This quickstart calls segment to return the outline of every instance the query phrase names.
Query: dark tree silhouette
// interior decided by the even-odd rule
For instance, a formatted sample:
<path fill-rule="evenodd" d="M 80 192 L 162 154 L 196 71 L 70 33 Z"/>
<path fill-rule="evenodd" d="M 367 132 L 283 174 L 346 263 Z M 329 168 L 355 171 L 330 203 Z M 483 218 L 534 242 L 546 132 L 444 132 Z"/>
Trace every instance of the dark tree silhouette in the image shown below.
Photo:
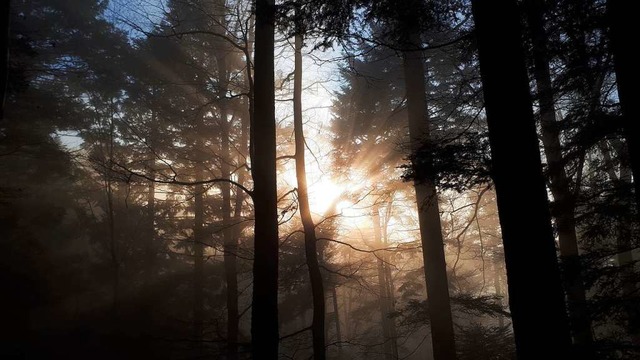
<path fill-rule="evenodd" d="M 517 1 L 497 1 L 473 0 L 472 5 L 479 53 L 479 57 L 492 157 L 492 175 L 495 185 L 504 246 L 509 289 L 509 302 L 512 315 L 518 358 L 523 359 L 539 359 L 549 355 L 551 350 L 558 356 L 568 356 L 570 338 L 559 269 L 556 256 L 554 240 L 531 103 L 523 50 L 521 44 L 522 31 Z M 541 322 L 548 328 L 542 333 L 535 329 Z M 493 15 L 499 12 L 503 20 L 497 24 Z M 500 52 L 492 45 L 500 39 Z M 519 154 L 515 160 L 513 154 Z"/>
<path fill-rule="evenodd" d="M 276 150 L 274 76 L 274 39 L 275 5 L 273 0 L 256 0 L 255 59 L 254 94 L 254 121 L 251 125 L 251 170 L 254 183 L 253 195 L 255 212 L 252 319 L 251 331 L 252 339 L 252 354 L 254 359 L 278 359 L 278 321 L 278 220 L 276 174 Z"/>
<path fill-rule="evenodd" d="M 567 295 L 572 331 L 576 344 L 585 349 L 581 353 L 581 358 L 585 358 L 591 354 L 592 349 L 587 348 L 593 343 L 590 316 L 587 310 L 586 295 L 579 255 L 575 215 L 575 201 L 569 178 L 564 167 L 565 162 L 562 155 L 562 149 L 560 141 L 560 127 L 556 117 L 556 111 L 548 55 L 547 36 L 544 29 L 544 0 L 528 0 L 525 7 L 530 35 L 533 47 L 532 51 L 534 67 L 533 73 L 536 84 L 538 100 L 540 108 L 539 114 L 544 150 L 548 165 L 549 186 L 554 198 L 552 213 L 556 221 L 557 230 L 565 288 Z"/>
<path fill-rule="evenodd" d="M 623 117 L 623 127 L 628 149 L 635 190 L 636 206 L 640 209 L 640 174 L 640 135 L 638 123 L 640 116 L 640 112 L 634 102 L 635 98 L 633 89 L 640 79 L 640 72 L 638 68 L 636 58 L 628 41 L 629 36 L 636 31 L 632 10 L 628 1 L 618 0 L 608 0 L 609 33 L 614 61 L 619 99 Z"/>

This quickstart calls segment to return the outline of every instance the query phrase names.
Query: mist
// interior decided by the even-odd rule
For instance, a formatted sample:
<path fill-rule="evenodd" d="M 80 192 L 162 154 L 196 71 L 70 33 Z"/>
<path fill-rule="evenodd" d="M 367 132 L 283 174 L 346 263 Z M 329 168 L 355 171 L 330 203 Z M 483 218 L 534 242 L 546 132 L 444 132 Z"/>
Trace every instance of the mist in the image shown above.
<path fill-rule="evenodd" d="M 640 147 L 633 85 L 640 81 L 633 54 L 631 2 L 620 0 L 398 1 L 308 0 L 6 0 L 2 6 L 2 41 L 0 131 L 0 356 L 4 359 L 382 359 L 386 360 L 633 359 L 640 357 L 640 186 Z"/>

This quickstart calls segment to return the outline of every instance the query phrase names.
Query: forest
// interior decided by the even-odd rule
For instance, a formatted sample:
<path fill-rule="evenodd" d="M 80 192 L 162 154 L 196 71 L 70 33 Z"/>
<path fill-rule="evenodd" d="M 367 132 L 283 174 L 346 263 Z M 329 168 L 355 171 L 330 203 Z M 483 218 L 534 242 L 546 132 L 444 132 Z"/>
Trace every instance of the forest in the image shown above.
<path fill-rule="evenodd" d="M 3 0 L 1 5 L 0 146 L 0 359 L 294 359 L 439 360 L 640 359 L 640 113 L 632 83 L 640 84 L 639 67 L 634 52 L 633 0 Z"/>

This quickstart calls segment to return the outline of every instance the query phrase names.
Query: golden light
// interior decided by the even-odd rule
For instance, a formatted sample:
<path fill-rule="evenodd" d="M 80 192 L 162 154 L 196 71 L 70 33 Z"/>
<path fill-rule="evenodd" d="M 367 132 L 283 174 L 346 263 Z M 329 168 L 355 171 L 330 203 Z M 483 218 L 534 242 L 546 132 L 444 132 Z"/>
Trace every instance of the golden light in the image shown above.
<path fill-rule="evenodd" d="M 324 176 L 324 177 L 314 182 L 310 182 L 309 187 L 309 199 L 312 212 L 318 215 L 324 215 L 326 211 L 330 208 L 342 193 L 343 189 L 330 180 L 328 176 Z"/>
<path fill-rule="evenodd" d="M 316 171 L 307 172 L 307 177 L 309 200 L 311 211 L 314 215 L 323 216 L 341 195 L 343 190 L 340 186 L 332 181 L 328 175 L 320 173 Z M 293 188 L 297 188 L 297 180 L 296 175 L 295 166 L 292 162 L 285 165 L 283 170 L 279 176 L 281 181 L 285 182 L 285 187 Z"/>

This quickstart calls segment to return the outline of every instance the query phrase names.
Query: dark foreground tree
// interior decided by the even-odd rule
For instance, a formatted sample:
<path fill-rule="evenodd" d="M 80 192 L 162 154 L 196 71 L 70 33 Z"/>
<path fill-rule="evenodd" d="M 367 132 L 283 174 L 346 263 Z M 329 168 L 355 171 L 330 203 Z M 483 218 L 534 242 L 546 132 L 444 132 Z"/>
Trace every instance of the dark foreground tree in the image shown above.
<path fill-rule="evenodd" d="M 570 337 L 551 224 L 544 177 L 542 171 L 524 56 L 521 44 L 521 28 L 517 0 L 503 1 L 473 0 L 472 4 L 475 23 L 492 158 L 492 175 L 496 187 L 498 207 L 504 245 L 509 289 L 509 299 L 517 351 L 519 359 L 538 359 L 554 354 L 559 357 L 568 355 Z M 503 20 L 496 24 L 494 15 L 500 13 Z M 540 332 L 538 324 L 545 324 L 546 329 Z M 501 52 L 493 46 L 498 40 Z"/>
<path fill-rule="evenodd" d="M 275 7 L 274 0 L 256 0 L 255 61 L 254 104 L 254 122 L 251 126 L 251 168 L 254 185 L 253 193 L 255 213 L 252 318 L 251 330 L 252 340 L 252 354 L 254 359 L 277 359 L 279 338 L 277 297 L 278 285 L 278 226 L 276 168 L 276 143 L 274 77 L 274 25 Z"/>
<path fill-rule="evenodd" d="M 618 93 L 623 116 L 623 129 L 630 157 L 630 162 L 635 190 L 636 204 L 640 209 L 640 183 L 638 179 L 640 175 L 640 136 L 638 124 L 640 113 L 638 106 L 634 102 L 634 88 L 640 79 L 640 71 L 637 64 L 637 57 L 633 51 L 633 47 L 628 40 L 633 33 L 637 31 L 630 2 L 621 0 L 609 0 L 607 3 L 608 7 L 610 27 L 609 33 L 614 61 Z"/>

